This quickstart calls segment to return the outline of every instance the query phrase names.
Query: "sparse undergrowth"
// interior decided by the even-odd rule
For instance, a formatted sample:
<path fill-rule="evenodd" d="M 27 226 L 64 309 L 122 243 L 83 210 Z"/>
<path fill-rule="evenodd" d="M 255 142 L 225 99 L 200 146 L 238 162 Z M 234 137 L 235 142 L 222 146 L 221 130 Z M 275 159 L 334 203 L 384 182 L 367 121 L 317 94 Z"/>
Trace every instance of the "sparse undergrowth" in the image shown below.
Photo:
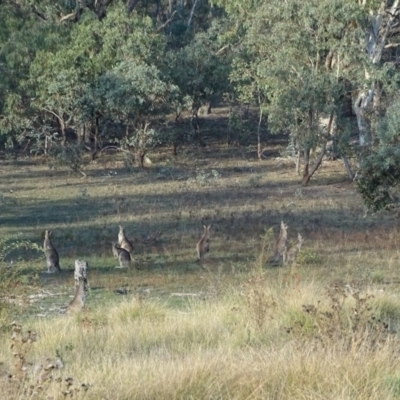
<path fill-rule="evenodd" d="M 53 357 L 43 355 L 40 359 L 32 359 L 33 348 L 39 339 L 36 332 L 32 330 L 24 330 L 21 324 L 14 322 L 11 325 L 12 334 L 10 341 L 11 343 L 10 348 L 13 362 L 6 370 L 4 365 L 3 377 L 1 387 L 2 398 L 7 399 L 28 399 L 35 400 L 55 398 L 74 399 L 83 399 L 90 386 L 84 383 L 77 385 L 72 377 L 66 377 L 62 372 L 64 365 L 62 359 L 54 354 Z"/>

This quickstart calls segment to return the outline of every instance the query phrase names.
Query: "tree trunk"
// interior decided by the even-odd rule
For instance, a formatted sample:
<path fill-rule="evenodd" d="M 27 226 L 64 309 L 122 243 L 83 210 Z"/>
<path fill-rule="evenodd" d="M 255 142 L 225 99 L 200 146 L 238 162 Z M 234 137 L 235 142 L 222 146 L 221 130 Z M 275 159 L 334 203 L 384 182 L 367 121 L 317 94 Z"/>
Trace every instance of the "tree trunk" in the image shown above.
<path fill-rule="evenodd" d="M 371 64 L 376 65 L 381 61 L 382 53 L 392 29 L 397 29 L 394 22 L 398 15 L 399 0 L 394 0 L 389 10 L 385 9 L 386 2 L 382 2 L 382 5 L 377 15 L 371 17 L 371 27 L 366 47 Z M 375 81 L 372 79 L 369 90 L 361 90 L 354 104 L 354 110 L 356 114 L 359 133 L 359 145 L 362 147 L 368 147 L 372 143 L 370 120 L 368 116 L 368 111 L 374 107 L 374 97 L 376 89 Z M 367 81 L 370 77 L 367 70 L 365 73 Z"/>
<path fill-rule="evenodd" d="M 258 160 L 261 161 L 262 153 L 261 145 L 261 141 L 260 132 L 263 115 L 263 112 L 261 98 L 259 93 L 258 99 L 259 101 L 259 119 L 257 129 L 257 144 Z"/>
<path fill-rule="evenodd" d="M 349 178 L 353 181 L 354 179 L 355 174 L 354 173 L 352 170 L 350 162 L 347 157 L 346 155 L 342 155 L 342 157 L 345 167 L 347 173 Z"/>
<path fill-rule="evenodd" d="M 199 116 L 198 118 L 199 107 L 197 106 L 193 106 L 192 111 L 192 116 L 190 121 L 193 132 L 193 137 L 197 139 L 198 140 L 201 147 L 205 147 L 205 145 L 201 132 L 199 124 Z"/>
<path fill-rule="evenodd" d="M 94 135 L 93 133 L 94 141 L 94 145 L 96 152 L 97 150 L 97 149 L 101 148 L 99 141 L 99 117 L 96 117 L 95 122 Z"/>
<path fill-rule="evenodd" d="M 297 175 L 300 175 L 300 162 L 301 154 L 300 150 L 297 150 L 296 161 L 296 165 L 295 170 Z"/>
<path fill-rule="evenodd" d="M 189 18 L 187 25 L 187 32 L 189 31 L 190 27 L 194 14 L 197 3 L 198 0 L 194 0 L 194 1 L 191 12 Z"/>
<path fill-rule="evenodd" d="M 302 183 L 304 186 L 304 182 L 307 181 L 307 184 L 310 179 L 309 176 L 309 172 L 310 154 L 310 148 L 306 148 L 304 152 L 304 157 L 303 176 Z"/>
<path fill-rule="evenodd" d="M 67 142 L 65 128 L 65 124 L 63 120 L 63 119 L 60 118 L 59 121 L 60 121 L 61 135 L 62 138 L 61 143 L 64 148 L 66 145 L 66 140 Z"/>
<path fill-rule="evenodd" d="M 354 104 L 354 110 L 356 115 L 359 132 L 359 145 L 362 147 L 371 145 L 371 136 L 370 121 L 367 115 L 368 111 L 371 110 L 372 103 L 374 94 L 374 82 L 371 88 L 368 93 L 362 92 L 359 94 Z"/>
<path fill-rule="evenodd" d="M 146 151 L 139 150 L 136 155 L 137 162 L 139 167 L 142 168 L 144 168 L 145 164 Z"/>
<path fill-rule="evenodd" d="M 324 156 L 326 151 L 327 144 L 329 140 L 329 136 L 331 132 L 334 116 L 333 111 L 330 116 L 329 121 L 327 128 L 327 132 L 328 136 L 325 140 L 321 149 L 320 153 L 311 170 L 309 172 L 310 154 L 310 148 L 306 149 L 304 158 L 305 164 L 303 171 L 303 175 L 302 184 L 303 186 L 307 186 L 311 178 L 321 165 Z M 310 129 L 312 129 L 312 113 L 310 110 Z"/>
<path fill-rule="evenodd" d="M 307 159 L 308 165 L 307 163 L 307 168 L 304 169 L 302 183 L 303 186 L 307 186 L 311 178 L 320 166 L 322 162 L 324 155 L 325 155 L 327 143 L 328 141 L 326 140 L 323 145 L 319 156 L 312 168 L 310 173 L 309 170 L 309 157 L 310 151 L 308 148 L 308 155 Z"/>

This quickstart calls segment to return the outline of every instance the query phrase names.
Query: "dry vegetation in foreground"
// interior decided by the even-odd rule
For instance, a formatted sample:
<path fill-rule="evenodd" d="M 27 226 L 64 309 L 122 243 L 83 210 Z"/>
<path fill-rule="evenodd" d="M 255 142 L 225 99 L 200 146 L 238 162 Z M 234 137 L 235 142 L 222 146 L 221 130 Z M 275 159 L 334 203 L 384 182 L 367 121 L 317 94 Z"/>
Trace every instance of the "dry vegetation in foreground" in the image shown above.
<path fill-rule="evenodd" d="M 223 147 L 191 149 L 174 158 L 165 152 L 152 155 L 155 165 L 142 171 L 125 165 L 123 159 L 110 155 L 87 167 L 85 180 L 71 175 L 66 170 L 50 170 L 38 160 L 2 161 L 0 173 L 0 236 L 0 253 L 2 272 L 0 312 L 0 392 L 5 399 L 289 399 L 400 399 L 399 335 L 400 301 L 398 294 L 399 233 L 397 220 L 391 215 L 366 215 L 352 185 L 346 182 L 341 162 L 326 162 L 310 187 L 300 187 L 291 165 L 276 159 L 279 149 L 271 148 L 269 160 L 256 162 L 252 148 Z M 298 232 L 305 238 L 296 266 L 264 266 L 282 219 L 288 224 L 289 240 L 295 242 Z M 58 315 L 59 308 L 68 304 L 74 291 L 73 265 L 76 258 L 88 261 L 89 292 L 85 310 L 73 316 Z M 134 246 L 136 270 L 118 270 L 110 248 L 119 231 L 118 225 L 123 225 Z M 46 229 L 53 230 L 53 242 L 60 255 L 61 274 L 45 275 L 45 257 L 36 251 Z M 212 224 L 209 254 L 202 267 L 196 261 L 196 244 L 202 233 L 202 226 Z"/>

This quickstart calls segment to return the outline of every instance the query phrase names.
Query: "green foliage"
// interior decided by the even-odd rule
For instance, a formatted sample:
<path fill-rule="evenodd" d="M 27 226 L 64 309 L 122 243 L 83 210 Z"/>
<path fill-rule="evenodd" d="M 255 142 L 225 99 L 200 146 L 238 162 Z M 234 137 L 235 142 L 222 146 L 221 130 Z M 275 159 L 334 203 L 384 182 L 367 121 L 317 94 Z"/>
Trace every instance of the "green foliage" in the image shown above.
<path fill-rule="evenodd" d="M 41 5 L 25 2 L 19 3 L 7 2 L 0 8 L 0 19 L 2 23 L 0 29 L 0 116 L 0 135 L 7 136 L 16 142 L 22 142 L 35 128 L 37 116 L 31 107 L 31 101 L 34 96 L 29 80 L 29 70 L 38 53 L 42 51 L 54 51 L 64 45 L 68 35 L 68 30 L 62 25 L 55 23 L 54 19 L 59 11 L 59 5 L 52 2 L 43 1 Z"/>
<path fill-rule="evenodd" d="M 200 107 L 210 101 L 215 97 L 222 95 L 224 91 L 228 90 L 228 78 L 230 70 L 230 58 L 225 55 L 218 55 L 219 46 L 221 46 L 220 33 L 221 27 L 216 20 L 207 32 L 197 34 L 191 42 L 184 47 L 176 51 L 172 51 L 167 54 L 168 72 L 172 80 L 180 89 L 181 95 L 179 104 L 188 109 L 196 116 Z"/>
<path fill-rule="evenodd" d="M 386 114 L 377 125 L 377 146 L 371 150 L 369 154 L 363 155 L 361 160 L 359 174 L 356 180 L 356 187 L 368 209 L 376 211 L 398 207 L 399 203 L 400 166 L 400 114 L 399 110 L 400 104 L 400 100 L 396 99 L 388 109 Z"/>
<path fill-rule="evenodd" d="M 24 250 L 26 251 L 31 250 L 36 251 L 42 253 L 42 249 L 36 244 L 28 240 L 20 239 L 15 237 L 11 235 L 2 235 L 0 238 L 0 263 L 4 263 L 8 257 L 12 254 L 19 254 L 17 253 L 23 254 Z M 19 260 L 22 260 L 22 257 L 20 255 L 16 258 Z"/>
<path fill-rule="evenodd" d="M 358 82 L 357 68 L 343 68 L 339 65 L 335 68 L 326 67 L 327 55 L 332 53 L 338 63 L 345 58 L 347 65 L 363 65 L 365 60 L 359 50 L 359 39 L 364 35 L 365 11 L 356 4 L 340 0 L 334 2 L 309 0 L 304 2 L 293 0 L 283 2 L 276 0 L 257 5 L 248 6 L 249 12 L 245 17 L 238 15 L 242 5 L 234 1 L 228 2 L 217 2 L 225 5 L 230 13 L 238 18 L 243 18 L 244 35 L 234 59 L 231 80 L 241 101 L 257 105 L 264 110 L 268 117 L 268 128 L 273 133 L 289 133 L 298 150 L 307 151 L 320 145 L 326 141 L 330 133 L 320 123 L 320 119 L 329 119 L 330 115 L 336 115 L 339 127 L 343 97 L 348 89 L 346 81 Z M 340 136 L 345 130 L 341 129 Z"/>
<path fill-rule="evenodd" d="M 220 179 L 221 177 L 220 173 L 216 170 L 214 169 L 209 172 L 208 172 L 204 170 L 198 170 L 195 178 L 189 178 L 187 181 L 188 184 L 197 184 L 203 186 L 212 184 Z"/>
<path fill-rule="evenodd" d="M 240 145 L 249 145 L 252 139 L 249 134 L 251 130 L 250 123 L 248 120 L 245 120 L 237 113 L 232 112 L 229 116 L 228 124 L 228 128 L 227 143 L 237 143 Z"/>
<path fill-rule="evenodd" d="M 33 242 L 9 235 L 2 235 L 0 238 L 0 300 L 0 326 L 4 327 L 5 322 L 9 324 L 13 309 L 10 300 L 18 294 L 24 297 L 26 286 L 35 285 L 37 277 L 31 273 L 26 274 L 24 262 L 24 256 L 27 254 L 43 254 L 43 249 Z"/>
<path fill-rule="evenodd" d="M 321 264 L 323 260 L 321 256 L 320 256 L 315 252 L 309 249 L 305 249 L 303 247 L 297 256 L 297 260 L 298 264 L 303 265 Z"/>
<path fill-rule="evenodd" d="M 82 168 L 86 161 L 84 155 L 85 157 L 85 151 L 81 143 L 72 143 L 65 146 L 56 143 L 52 145 L 49 153 L 53 161 L 49 165 L 50 168 L 66 167 L 70 169 L 73 173 L 80 174 L 85 174 L 82 172 Z"/>
<path fill-rule="evenodd" d="M 145 121 L 153 115 L 158 115 L 161 111 L 161 109 L 167 101 L 169 96 L 173 96 L 177 88 L 166 83 L 162 78 L 159 71 L 155 66 L 151 66 L 141 63 L 137 63 L 133 60 L 120 62 L 114 69 L 100 77 L 98 94 L 104 99 L 106 110 L 111 117 L 117 120 L 121 120 L 129 124 L 134 125 L 136 121 L 141 122 Z"/>
<path fill-rule="evenodd" d="M 326 141 L 327 133 L 318 121 L 333 114 L 337 116 L 338 135 L 335 139 L 340 152 L 351 153 L 348 145 L 350 128 L 339 120 L 344 95 L 349 92 L 346 81 L 355 87 L 363 87 L 368 57 L 359 49 L 369 28 L 368 9 L 377 10 L 376 2 L 368 2 L 368 7 L 360 6 L 357 2 L 320 0 L 258 1 L 217 0 L 212 2 L 137 2 L 134 12 L 127 13 L 125 2 L 27 1 L 7 2 L 0 8 L 0 145 L 2 149 L 20 148 L 32 154 L 43 152 L 46 138 L 59 138 L 63 147 L 80 135 L 99 148 L 105 143 L 118 143 L 125 148 L 143 152 L 154 143 L 173 141 L 175 145 L 192 139 L 188 132 L 163 136 L 159 127 L 173 110 L 178 118 L 186 108 L 196 120 L 200 106 L 223 98 L 236 99 L 256 106 L 268 119 L 268 129 L 274 133 L 289 133 L 300 149 L 307 150 Z M 390 56 L 382 64 L 374 66 L 373 75 L 381 83 L 384 94 L 396 92 L 398 81 Z M 254 128 L 238 120 L 234 114 L 229 121 L 229 139 L 244 145 L 248 143 Z M 334 63 L 328 68 L 326 62 L 330 53 L 334 55 Z"/>

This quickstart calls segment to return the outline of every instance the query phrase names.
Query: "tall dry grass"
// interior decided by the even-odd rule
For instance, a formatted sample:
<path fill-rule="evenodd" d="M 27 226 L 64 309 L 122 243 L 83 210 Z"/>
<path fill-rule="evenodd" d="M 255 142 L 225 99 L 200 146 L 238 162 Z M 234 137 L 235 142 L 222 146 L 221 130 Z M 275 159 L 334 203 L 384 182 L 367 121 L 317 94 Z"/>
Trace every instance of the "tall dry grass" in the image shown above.
<path fill-rule="evenodd" d="M 257 273 L 241 288 L 226 288 L 222 296 L 188 301 L 185 308 L 173 309 L 158 301 L 132 297 L 112 306 L 90 310 L 72 317 L 61 316 L 39 321 L 32 320 L 25 323 L 25 328 L 35 330 L 38 338 L 26 358 L 26 375 L 18 384 L 9 381 L 4 374 L 0 384 L 0 391 L 13 394 L 10 398 L 25 399 L 24 387 L 37 384 L 39 370 L 34 368 L 42 360 L 60 357 L 65 367 L 53 370 L 42 392 L 36 398 L 64 398 L 62 382 L 70 376 L 78 389 L 82 383 L 89 385 L 89 389 L 73 392 L 71 398 L 102 399 L 350 399 L 394 399 L 400 397 L 400 367 L 398 363 L 400 344 L 398 337 L 388 326 L 400 316 L 400 300 L 391 294 L 363 292 L 352 295 L 341 288 L 327 290 L 318 283 L 311 281 L 292 284 L 272 284 L 267 274 Z M 13 374 L 14 360 L 6 340 L 0 345 L 0 354 L 4 362 L 3 371 Z"/>

